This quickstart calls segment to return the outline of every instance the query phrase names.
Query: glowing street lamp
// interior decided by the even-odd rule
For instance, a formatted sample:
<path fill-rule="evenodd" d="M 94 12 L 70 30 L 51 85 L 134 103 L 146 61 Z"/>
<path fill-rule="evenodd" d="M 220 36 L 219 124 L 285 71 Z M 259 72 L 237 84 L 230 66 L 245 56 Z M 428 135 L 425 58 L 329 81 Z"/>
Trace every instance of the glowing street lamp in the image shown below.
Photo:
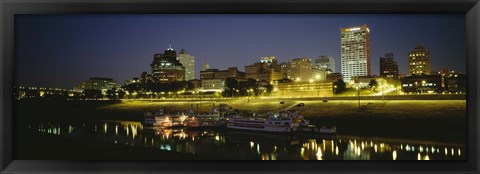
<path fill-rule="evenodd" d="M 356 86 L 357 91 L 358 103 L 358 109 L 360 112 L 360 95 L 358 94 L 360 94 L 359 90 L 359 86 Z"/>

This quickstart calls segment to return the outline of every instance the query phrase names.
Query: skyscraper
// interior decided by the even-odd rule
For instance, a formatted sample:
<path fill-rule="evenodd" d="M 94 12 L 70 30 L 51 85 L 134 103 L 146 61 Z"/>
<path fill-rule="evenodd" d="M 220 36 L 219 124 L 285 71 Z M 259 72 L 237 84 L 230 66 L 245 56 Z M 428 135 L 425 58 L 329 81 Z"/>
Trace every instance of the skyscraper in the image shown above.
<path fill-rule="evenodd" d="M 321 55 L 323 56 L 319 56 L 316 60 L 315 58 L 315 66 L 317 69 L 326 70 L 328 69 L 332 71 L 333 72 L 335 72 L 335 58 L 334 60 L 331 56 Z"/>
<path fill-rule="evenodd" d="M 409 57 L 408 61 L 409 65 L 409 75 L 418 75 L 423 74 L 430 75 L 431 73 L 430 61 L 430 57 L 428 49 L 423 46 L 424 45 L 418 44 L 414 49 L 410 51 L 408 57 Z"/>
<path fill-rule="evenodd" d="M 385 55 L 384 57 L 380 57 L 380 76 L 383 77 L 398 78 L 398 63 L 395 61 L 394 60 L 393 53 L 385 53 Z"/>
<path fill-rule="evenodd" d="M 365 23 L 364 25 L 346 28 L 340 28 L 341 36 L 341 71 L 344 78 L 344 81 L 349 82 L 352 77 L 365 76 L 370 76 L 371 74 L 370 46 L 370 31 L 368 26 Z"/>
<path fill-rule="evenodd" d="M 185 68 L 185 80 L 191 80 L 195 78 L 194 71 L 195 73 L 194 65 L 195 61 L 194 60 L 194 56 L 188 54 L 183 48 L 178 55 L 177 58 L 180 62 Z"/>
<path fill-rule="evenodd" d="M 175 81 L 183 81 L 185 78 L 185 69 L 183 65 L 177 60 L 176 56 L 176 51 L 170 46 L 169 48 L 165 50 L 163 54 L 158 53 L 154 55 L 154 59 L 150 66 L 151 66 L 152 72 L 153 80 L 160 83 L 169 83 Z"/>

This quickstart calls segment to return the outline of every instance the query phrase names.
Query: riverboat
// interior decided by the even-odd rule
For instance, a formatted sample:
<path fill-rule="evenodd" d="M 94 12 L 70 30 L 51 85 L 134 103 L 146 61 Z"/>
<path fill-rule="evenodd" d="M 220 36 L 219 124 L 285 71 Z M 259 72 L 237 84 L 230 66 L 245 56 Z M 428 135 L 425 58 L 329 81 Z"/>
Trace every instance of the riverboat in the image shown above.
<path fill-rule="evenodd" d="M 294 110 L 287 110 L 285 111 L 281 111 L 277 113 L 273 114 L 268 114 L 268 118 L 261 118 L 236 116 L 229 118 L 227 125 L 228 128 L 244 130 L 266 131 L 269 132 L 289 132 L 296 131 L 300 125 L 304 117 L 300 115 Z"/>
<path fill-rule="evenodd" d="M 144 119 L 142 123 L 143 123 L 144 127 L 171 127 L 173 122 L 171 116 L 165 114 L 163 109 L 160 109 L 155 112 L 145 112 L 144 115 Z"/>

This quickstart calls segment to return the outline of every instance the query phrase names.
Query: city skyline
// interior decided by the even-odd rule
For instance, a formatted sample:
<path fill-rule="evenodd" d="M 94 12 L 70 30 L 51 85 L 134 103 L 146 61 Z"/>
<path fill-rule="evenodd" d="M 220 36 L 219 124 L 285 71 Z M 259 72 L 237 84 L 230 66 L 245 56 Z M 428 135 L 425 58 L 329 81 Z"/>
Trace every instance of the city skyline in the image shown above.
<path fill-rule="evenodd" d="M 466 60 L 465 45 L 464 16 L 460 15 L 61 15 L 20 15 L 15 27 L 16 35 L 16 79 L 18 85 L 33 85 L 70 88 L 79 84 L 85 79 L 98 76 L 111 78 L 120 83 L 125 80 L 140 76 L 143 71 L 148 71 L 154 54 L 163 52 L 171 42 L 173 48 L 178 52 L 182 49 L 186 49 L 188 53 L 195 57 L 195 78 L 199 79 L 199 72 L 207 60 L 211 68 L 224 69 L 237 66 L 242 72 L 244 66 L 259 62 L 261 57 L 274 55 L 279 63 L 298 57 L 307 57 L 313 60 L 322 55 L 333 56 L 336 64 L 340 65 L 340 35 L 339 28 L 367 24 L 371 30 L 371 61 L 372 75 L 379 75 L 379 58 L 388 52 L 393 52 L 398 63 L 400 73 L 408 74 L 408 52 L 418 44 L 424 45 L 431 53 L 432 71 L 437 71 L 444 66 L 465 73 Z M 172 27 L 159 28 L 155 22 L 172 25 Z M 341 72 L 337 65 L 336 72 Z"/>

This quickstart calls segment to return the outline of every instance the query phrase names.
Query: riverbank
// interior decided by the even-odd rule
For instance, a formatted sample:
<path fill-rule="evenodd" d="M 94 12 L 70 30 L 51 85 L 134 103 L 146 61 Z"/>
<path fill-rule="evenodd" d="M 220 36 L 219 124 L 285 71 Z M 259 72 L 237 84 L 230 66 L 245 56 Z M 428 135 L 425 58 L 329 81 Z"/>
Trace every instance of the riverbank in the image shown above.
<path fill-rule="evenodd" d="M 399 138 L 458 143 L 465 144 L 466 140 L 466 100 L 384 100 L 360 100 L 360 112 L 357 100 L 330 100 L 326 103 L 321 100 L 313 101 L 270 99 L 242 99 L 240 100 L 229 100 L 224 102 L 233 108 L 242 111 L 254 111 L 261 114 L 293 107 L 299 103 L 305 103 L 304 107 L 299 108 L 299 112 L 314 124 L 318 126 L 336 127 L 339 134 L 348 135 L 374 137 Z M 51 120 L 61 121 L 90 120 L 112 120 L 141 121 L 143 117 L 143 112 L 156 110 L 163 107 L 173 114 L 193 108 L 201 113 L 208 113 L 213 105 L 219 106 L 220 101 L 160 101 L 156 102 L 144 101 L 125 101 L 117 103 L 98 101 L 34 102 L 28 101 L 16 102 L 16 113 L 19 124 L 30 122 L 35 122 Z M 284 104 L 279 103 L 284 100 Z"/>

